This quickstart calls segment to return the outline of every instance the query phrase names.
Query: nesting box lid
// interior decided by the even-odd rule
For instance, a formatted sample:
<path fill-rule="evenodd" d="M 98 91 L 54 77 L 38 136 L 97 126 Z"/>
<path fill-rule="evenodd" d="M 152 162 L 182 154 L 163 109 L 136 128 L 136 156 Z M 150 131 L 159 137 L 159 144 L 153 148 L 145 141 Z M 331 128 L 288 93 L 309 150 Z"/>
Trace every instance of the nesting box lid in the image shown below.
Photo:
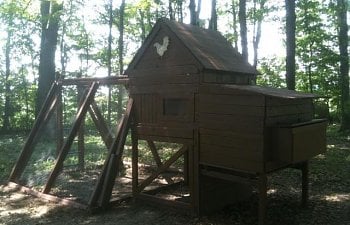
<path fill-rule="evenodd" d="M 171 33 L 169 39 L 161 39 L 163 43 L 159 42 L 166 48 L 165 43 L 172 44 L 172 38 L 176 38 L 179 39 L 181 44 L 190 52 L 192 56 L 204 70 L 210 70 L 241 73 L 243 74 L 254 75 L 258 74 L 257 70 L 247 62 L 246 62 L 238 51 L 234 49 L 232 45 L 217 31 L 205 29 L 195 26 L 181 23 L 163 18 L 158 20 L 143 44 L 136 54 L 125 73 L 127 74 L 132 70 L 136 68 L 139 62 L 143 60 L 144 53 L 149 49 L 154 49 L 154 45 L 159 37 L 162 28 L 166 27 Z"/>

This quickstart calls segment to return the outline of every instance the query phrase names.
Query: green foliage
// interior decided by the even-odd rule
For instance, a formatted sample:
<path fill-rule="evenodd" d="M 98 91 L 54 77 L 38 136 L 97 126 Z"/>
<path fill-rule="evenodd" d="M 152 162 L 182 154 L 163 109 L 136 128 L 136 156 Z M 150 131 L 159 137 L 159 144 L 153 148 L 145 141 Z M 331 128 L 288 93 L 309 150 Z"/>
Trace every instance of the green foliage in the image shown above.
<path fill-rule="evenodd" d="M 258 85 L 274 87 L 279 88 L 285 88 L 286 86 L 284 76 L 285 67 L 283 59 L 275 58 L 270 59 L 264 58 L 260 60 L 259 70 L 261 74 L 257 76 L 257 83 Z"/>

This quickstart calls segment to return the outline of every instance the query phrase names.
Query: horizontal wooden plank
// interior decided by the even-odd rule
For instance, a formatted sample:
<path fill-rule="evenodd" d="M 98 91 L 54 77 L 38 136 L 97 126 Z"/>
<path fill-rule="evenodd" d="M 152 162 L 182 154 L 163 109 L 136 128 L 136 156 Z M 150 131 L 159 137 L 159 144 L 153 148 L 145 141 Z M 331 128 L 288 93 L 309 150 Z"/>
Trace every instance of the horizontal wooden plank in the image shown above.
<path fill-rule="evenodd" d="M 313 119 L 313 114 L 311 113 L 300 113 L 302 114 L 286 115 L 270 117 L 267 117 L 265 121 L 266 126 L 270 127 L 271 126 L 275 126 L 279 124 L 291 124 L 301 122 L 309 121 Z"/>
<path fill-rule="evenodd" d="M 150 85 L 155 84 L 153 85 L 160 84 L 187 84 L 198 83 L 199 79 L 199 78 L 198 74 L 191 75 L 191 74 L 176 75 L 170 74 L 158 74 L 160 75 L 155 75 L 139 76 L 132 78 L 130 78 L 130 83 L 129 81 L 130 86 L 146 85 Z"/>
<path fill-rule="evenodd" d="M 177 94 L 192 93 L 197 93 L 199 88 L 191 84 L 174 84 L 164 85 L 158 84 L 160 85 L 146 85 L 134 86 L 130 86 L 129 89 L 128 89 L 131 95 L 135 94 L 152 93 L 161 94 L 166 93 L 170 93 L 174 94 L 179 93 Z"/>
<path fill-rule="evenodd" d="M 312 101 L 314 101 L 310 98 L 280 98 L 267 96 L 266 99 L 266 104 L 267 106 L 271 106 L 294 105 L 300 105 L 304 104 L 308 105 L 312 105 Z"/>
<path fill-rule="evenodd" d="M 263 146 L 261 145 L 251 146 L 251 148 L 250 148 L 243 146 L 220 146 L 215 143 L 210 144 L 206 143 L 202 143 L 202 139 L 201 138 L 200 149 L 200 155 L 204 154 L 208 156 L 211 155 L 216 158 L 222 160 L 230 160 L 231 158 L 252 161 L 263 161 Z"/>
<path fill-rule="evenodd" d="M 212 103 L 211 104 L 198 102 L 198 112 L 201 113 L 218 114 L 231 115 L 235 115 L 235 116 L 239 115 L 248 116 L 253 116 L 264 117 L 265 112 L 265 108 L 263 107 L 252 106 L 232 105 L 224 105 Z"/>
<path fill-rule="evenodd" d="M 171 66 L 167 66 L 158 68 L 138 69 L 130 71 L 130 73 L 128 74 L 130 78 L 146 76 L 154 75 L 158 76 L 163 75 L 188 75 L 199 74 L 199 68 L 195 65 L 190 65 Z"/>
<path fill-rule="evenodd" d="M 199 86 L 199 92 L 202 93 L 216 94 L 225 95 L 246 95 L 251 96 L 249 95 L 256 96 L 264 96 L 263 94 L 257 93 L 247 90 L 234 88 L 230 88 L 224 85 L 216 84 L 203 84 Z"/>
<path fill-rule="evenodd" d="M 212 129 L 217 130 L 225 130 L 233 132 L 249 133 L 256 134 L 263 133 L 264 125 L 264 120 L 262 117 L 244 116 L 223 115 L 217 114 L 210 114 L 200 113 L 196 118 L 198 122 L 200 128 Z"/>
<path fill-rule="evenodd" d="M 272 106 L 268 106 L 266 109 L 266 116 L 268 117 L 272 116 L 287 115 L 299 114 L 304 113 L 308 113 L 313 114 L 313 106 L 310 104 L 293 104 L 291 105 L 286 105 Z"/>
<path fill-rule="evenodd" d="M 218 134 L 214 135 L 204 134 L 200 134 L 200 143 L 202 144 L 206 144 L 219 146 L 224 147 L 229 147 L 233 149 L 242 149 L 245 151 L 262 151 L 264 145 L 263 136 L 261 135 L 260 137 L 256 138 L 258 136 L 254 135 L 249 135 L 249 134 L 238 136 L 240 137 L 230 136 L 221 136 Z"/>
<path fill-rule="evenodd" d="M 193 129 L 189 129 L 178 127 L 180 128 L 172 127 L 165 127 L 145 126 L 137 126 L 137 131 L 140 136 L 142 135 L 149 136 L 160 136 L 167 137 L 186 138 L 193 138 Z"/>
<path fill-rule="evenodd" d="M 196 99 L 197 101 L 201 103 L 214 104 L 233 105 L 250 106 L 259 106 L 263 107 L 265 104 L 265 98 L 264 96 L 256 95 L 241 95 L 217 94 L 199 93 Z"/>
<path fill-rule="evenodd" d="M 139 134 L 138 139 L 141 140 L 149 140 L 163 142 L 173 143 L 188 144 L 193 144 L 193 139 L 189 138 L 181 138 L 166 136 L 161 136 L 147 135 Z"/>
<path fill-rule="evenodd" d="M 246 172 L 253 172 L 251 173 L 259 172 L 263 172 L 264 170 L 264 163 L 260 161 L 261 162 L 255 161 L 243 160 L 239 158 L 223 158 L 225 157 L 209 154 L 200 154 L 200 164 L 216 167 L 238 170 Z"/>

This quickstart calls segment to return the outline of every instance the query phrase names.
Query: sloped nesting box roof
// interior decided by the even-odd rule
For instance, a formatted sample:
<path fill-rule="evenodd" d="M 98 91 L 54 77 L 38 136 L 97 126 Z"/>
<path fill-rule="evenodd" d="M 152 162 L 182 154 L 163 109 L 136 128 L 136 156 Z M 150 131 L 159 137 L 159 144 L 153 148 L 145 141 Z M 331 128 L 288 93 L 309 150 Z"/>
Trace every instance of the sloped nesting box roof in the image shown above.
<path fill-rule="evenodd" d="M 194 26 L 173 21 L 164 18 L 159 20 L 158 20 L 145 42 L 138 51 L 129 66 L 126 72 L 128 75 L 130 71 L 137 69 L 140 62 L 143 58 L 148 56 L 144 53 L 151 49 L 155 52 L 154 44 L 158 42 L 161 44 L 164 43 L 163 37 L 169 36 L 169 48 L 176 43 L 178 44 L 177 49 L 180 45 L 188 51 L 192 57 L 200 66 L 204 70 L 210 70 L 227 72 L 231 72 L 255 75 L 259 73 L 247 62 L 243 58 L 219 32 L 212 30 L 204 29 Z M 178 59 L 184 56 L 182 55 L 177 55 Z M 159 57 L 161 61 L 163 57 Z M 165 57 L 166 52 L 164 54 Z"/>

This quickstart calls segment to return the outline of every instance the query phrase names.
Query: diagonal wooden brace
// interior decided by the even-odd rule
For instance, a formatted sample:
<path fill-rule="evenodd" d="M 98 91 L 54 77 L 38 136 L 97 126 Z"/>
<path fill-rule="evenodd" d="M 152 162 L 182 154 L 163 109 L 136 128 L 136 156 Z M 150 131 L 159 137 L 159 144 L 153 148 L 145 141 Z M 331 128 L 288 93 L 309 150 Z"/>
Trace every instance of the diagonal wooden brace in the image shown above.
<path fill-rule="evenodd" d="M 28 137 L 24 145 L 22 152 L 11 173 L 9 179 L 9 181 L 15 182 L 22 174 L 33 152 L 33 147 L 35 138 L 39 131 L 42 126 L 47 123 L 51 116 L 57 104 L 57 100 L 58 100 L 57 96 L 58 86 L 57 82 L 54 82 L 51 87 L 42 107 L 40 111 Z"/>
<path fill-rule="evenodd" d="M 173 155 L 156 170 L 158 171 L 156 171 L 146 179 L 138 186 L 138 193 L 139 193 L 147 186 L 152 183 L 153 180 L 157 178 L 160 174 L 166 170 L 180 157 L 188 150 L 188 146 L 183 145 L 174 155 Z"/>
<path fill-rule="evenodd" d="M 78 132 L 82 122 L 87 112 L 88 108 L 91 103 L 98 88 L 99 84 L 97 82 L 93 82 L 95 83 L 92 83 L 86 96 L 83 102 L 79 108 L 76 116 L 75 121 L 68 137 L 65 143 L 60 151 L 54 167 L 43 190 L 43 193 L 47 193 L 46 194 L 50 192 L 51 188 L 63 166 L 63 163 L 76 136 Z"/>

